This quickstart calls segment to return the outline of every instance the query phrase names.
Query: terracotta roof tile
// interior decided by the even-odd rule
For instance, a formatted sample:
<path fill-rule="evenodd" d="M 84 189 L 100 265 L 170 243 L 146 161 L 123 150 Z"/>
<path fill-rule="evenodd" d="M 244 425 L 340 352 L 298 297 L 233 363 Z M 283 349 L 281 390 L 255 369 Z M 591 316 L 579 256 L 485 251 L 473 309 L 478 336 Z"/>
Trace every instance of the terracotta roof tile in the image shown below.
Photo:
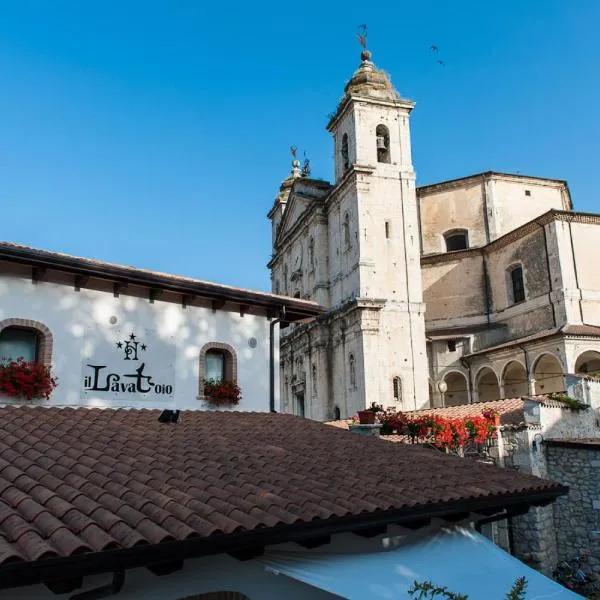
<path fill-rule="evenodd" d="M 522 492 L 542 492 L 550 498 L 564 491 L 559 485 L 533 477 L 473 463 L 415 447 L 388 444 L 351 435 L 299 417 L 257 413 L 183 412 L 177 425 L 158 423 L 158 411 L 0 407 L 0 448 L 9 459 L 0 457 L 0 568 L 4 562 L 28 561 L 144 545 L 224 535 L 375 512 L 410 510 L 456 500 L 495 499 L 500 507 L 509 496 Z"/>

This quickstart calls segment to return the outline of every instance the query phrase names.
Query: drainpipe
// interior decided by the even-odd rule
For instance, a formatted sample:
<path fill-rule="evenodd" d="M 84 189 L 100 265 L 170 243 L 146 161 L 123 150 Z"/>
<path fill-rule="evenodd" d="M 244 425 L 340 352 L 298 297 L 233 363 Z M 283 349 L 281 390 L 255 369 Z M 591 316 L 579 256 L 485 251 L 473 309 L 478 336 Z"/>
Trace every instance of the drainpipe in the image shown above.
<path fill-rule="evenodd" d="M 285 316 L 285 307 L 282 307 L 279 317 L 271 321 L 270 325 L 269 350 L 269 374 L 270 378 L 269 387 L 269 409 L 271 413 L 275 413 L 275 358 L 275 340 L 274 338 L 275 326 L 283 320 Z"/>
<path fill-rule="evenodd" d="M 471 366 L 467 359 L 461 356 L 460 361 L 462 365 L 467 371 L 468 375 L 469 391 L 469 404 L 473 403 L 473 388 L 472 373 Z"/>

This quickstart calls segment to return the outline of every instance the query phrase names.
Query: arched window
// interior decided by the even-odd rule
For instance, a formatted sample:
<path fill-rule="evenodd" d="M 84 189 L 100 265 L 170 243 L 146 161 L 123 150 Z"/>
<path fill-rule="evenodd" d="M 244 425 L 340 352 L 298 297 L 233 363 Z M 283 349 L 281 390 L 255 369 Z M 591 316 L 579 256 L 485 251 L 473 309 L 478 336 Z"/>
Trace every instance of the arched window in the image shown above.
<path fill-rule="evenodd" d="M 340 420 L 341 418 L 341 412 L 339 407 L 335 405 L 334 410 L 334 419 L 336 420 Z"/>
<path fill-rule="evenodd" d="M 348 170 L 349 164 L 349 157 L 348 136 L 345 132 L 342 137 L 341 153 L 343 168 Z"/>
<path fill-rule="evenodd" d="M 311 271 L 314 270 L 315 266 L 315 245 L 314 238 L 310 236 L 308 248 L 309 268 Z"/>
<path fill-rule="evenodd" d="M 7 327 L 0 334 L 0 360 L 15 360 L 19 358 L 23 358 L 27 361 L 36 361 L 38 356 L 39 344 L 39 336 L 35 330 L 26 329 L 15 327 Z"/>
<path fill-rule="evenodd" d="M 317 396 L 317 368 L 316 364 L 313 364 L 312 367 L 311 371 L 312 387 L 312 392 L 313 396 Z"/>
<path fill-rule="evenodd" d="M 343 241 L 345 249 L 349 249 L 351 245 L 350 226 L 350 217 L 349 213 L 345 213 L 343 223 Z"/>
<path fill-rule="evenodd" d="M 456 229 L 445 233 L 444 236 L 446 247 L 446 251 L 450 252 L 453 251 L 463 250 L 468 248 L 468 234 L 467 230 L 460 229 Z"/>
<path fill-rule="evenodd" d="M 200 352 L 199 363 L 199 395 L 204 397 L 204 383 L 206 380 L 229 381 L 227 382 L 237 383 L 237 359 L 235 351 L 230 345 L 218 342 L 211 342 L 204 345 Z"/>
<path fill-rule="evenodd" d="M 49 329 L 41 323 L 32 320 L 17 318 L 10 318 L 0 322 L 0 360 L 4 359 L 13 360 L 21 357 L 28 361 L 36 361 L 43 365 L 50 366 L 52 361 L 52 354 L 53 338 Z"/>
<path fill-rule="evenodd" d="M 402 381 L 400 377 L 396 375 L 393 379 L 393 394 L 394 400 L 399 401 L 397 402 L 402 402 L 402 392 L 403 394 L 402 385 Z"/>
<path fill-rule="evenodd" d="M 380 124 L 376 128 L 376 139 L 377 157 L 377 161 L 381 163 L 390 163 L 390 146 L 389 131 L 385 125 Z"/>
<path fill-rule="evenodd" d="M 356 372 L 355 357 L 353 353 L 350 353 L 348 358 L 349 364 L 349 376 L 350 386 L 354 388 L 355 386 L 356 388 Z"/>
<path fill-rule="evenodd" d="M 513 305 L 524 301 L 526 299 L 522 264 L 518 264 L 508 269 L 509 299 Z"/>

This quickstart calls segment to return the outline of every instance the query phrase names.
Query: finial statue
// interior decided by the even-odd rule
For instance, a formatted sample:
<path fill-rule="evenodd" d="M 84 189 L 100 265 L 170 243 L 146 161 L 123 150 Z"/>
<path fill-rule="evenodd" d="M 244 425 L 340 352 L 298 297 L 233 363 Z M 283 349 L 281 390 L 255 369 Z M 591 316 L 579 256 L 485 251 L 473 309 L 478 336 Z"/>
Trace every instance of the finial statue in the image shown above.
<path fill-rule="evenodd" d="M 294 161 L 297 157 L 297 147 L 295 146 L 291 146 L 290 148 L 290 152 L 293 159 Z"/>
<path fill-rule="evenodd" d="M 356 36 L 360 44 L 363 49 L 361 53 L 361 61 L 369 61 L 371 58 L 371 54 L 367 47 L 367 24 L 363 24 L 358 26 L 359 32 Z"/>
<path fill-rule="evenodd" d="M 309 177 L 311 172 L 310 161 L 306 156 L 306 152 L 304 152 L 304 159 L 302 168 L 301 173 L 302 177 Z"/>

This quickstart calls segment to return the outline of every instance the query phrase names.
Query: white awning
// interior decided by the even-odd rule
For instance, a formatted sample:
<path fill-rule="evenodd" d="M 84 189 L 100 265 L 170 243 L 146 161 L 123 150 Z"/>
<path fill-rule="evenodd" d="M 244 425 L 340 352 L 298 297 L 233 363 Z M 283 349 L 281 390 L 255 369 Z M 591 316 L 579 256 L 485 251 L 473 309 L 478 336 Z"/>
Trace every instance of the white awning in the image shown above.
<path fill-rule="evenodd" d="M 511 556 L 476 531 L 457 526 L 438 530 L 427 535 L 413 536 L 392 540 L 393 549 L 356 553 L 335 553 L 306 550 L 300 551 L 291 550 L 269 551 L 259 559 L 271 573 L 284 575 L 350 600 L 397 600 L 409 598 L 407 591 L 415 580 L 419 582 L 429 581 L 438 586 L 444 586 L 454 593 L 467 594 L 470 600 L 503 600 L 517 578 L 524 576 L 528 582 L 526 596 L 527 600 L 572 600 L 583 597 L 570 591 Z"/>

